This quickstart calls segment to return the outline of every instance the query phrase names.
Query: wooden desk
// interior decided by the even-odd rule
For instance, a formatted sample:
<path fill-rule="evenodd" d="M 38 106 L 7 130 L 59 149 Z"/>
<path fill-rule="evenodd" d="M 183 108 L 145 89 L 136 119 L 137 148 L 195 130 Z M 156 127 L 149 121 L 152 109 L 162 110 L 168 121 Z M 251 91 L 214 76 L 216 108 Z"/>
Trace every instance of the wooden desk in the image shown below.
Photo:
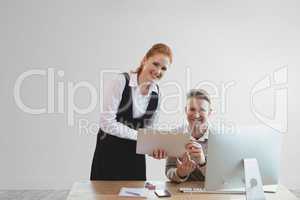
<path fill-rule="evenodd" d="M 144 187 L 144 181 L 80 181 L 82 182 L 77 182 L 73 185 L 72 189 L 69 194 L 67 200 L 95 200 L 128 199 L 132 200 L 135 199 L 144 199 L 146 198 L 121 197 L 117 196 L 122 186 L 123 187 Z M 151 190 L 147 199 L 173 199 L 192 200 L 196 199 L 211 200 L 246 200 L 245 195 L 227 194 L 211 194 L 189 193 L 182 193 L 178 191 L 178 187 L 200 187 L 204 183 L 196 182 L 189 182 L 178 184 L 171 183 L 167 182 L 158 182 L 161 187 L 165 187 L 171 192 L 172 196 L 171 198 L 158 198 Z M 295 196 L 283 186 L 279 186 L 277 193 L 265 193 L 267 200 L 298 200 Z"/>

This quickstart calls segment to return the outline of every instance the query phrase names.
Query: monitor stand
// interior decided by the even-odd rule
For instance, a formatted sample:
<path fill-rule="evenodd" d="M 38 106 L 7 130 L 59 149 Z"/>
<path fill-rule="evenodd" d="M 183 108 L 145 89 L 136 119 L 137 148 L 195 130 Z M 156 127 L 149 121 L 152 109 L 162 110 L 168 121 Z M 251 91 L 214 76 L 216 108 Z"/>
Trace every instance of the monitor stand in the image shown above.
<path fill-rule="evenodd" d="M 258 163 L 256 159 L 248 158 L 250 159 L 246 158 L 248 159 L 244 159 L 244 167 L 245 183 L 246 189 L 245 187 L 246 195 L 246 199 L 249 200 L 266 200 L 264 193 L 264 191 L 261 176 Z"/>

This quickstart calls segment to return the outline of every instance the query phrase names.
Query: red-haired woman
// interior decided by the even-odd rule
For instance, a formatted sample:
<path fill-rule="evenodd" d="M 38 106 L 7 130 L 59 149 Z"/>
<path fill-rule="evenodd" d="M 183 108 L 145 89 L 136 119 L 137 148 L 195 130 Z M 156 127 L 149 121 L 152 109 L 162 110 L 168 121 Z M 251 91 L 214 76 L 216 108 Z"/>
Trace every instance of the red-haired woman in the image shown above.
<path fill-rule="evenodd" d="M 156 82 L 162 78 L 172 61 L 172 51 L 167 45 L 159 43 L 152 46 L 148 51 L 142 60 L 140 65 L 135 72 L 121 74 L 114 80 L 109 89 L 104 96 L 103 112 L 100 113 L 100 129 L 97 137 L 97 141 L 91 171 L 91 180 L 146 180 L 146 175 L 145 156 L 136 154 L 136 149 L 137 129 L 151 126 L 157 117 L 159 104 L 159 88 Z M 155 150 L 152 156 L 157 159 L 161 159 L 167 156 L 164 150 Z"/>

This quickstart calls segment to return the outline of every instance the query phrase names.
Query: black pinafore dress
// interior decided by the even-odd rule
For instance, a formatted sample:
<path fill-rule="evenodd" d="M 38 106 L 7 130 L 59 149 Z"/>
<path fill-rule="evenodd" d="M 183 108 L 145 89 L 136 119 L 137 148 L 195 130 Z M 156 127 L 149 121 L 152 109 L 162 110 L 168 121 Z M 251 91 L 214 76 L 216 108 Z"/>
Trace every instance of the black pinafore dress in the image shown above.
<path fill-rule="evenodd" d="M 136 154 L 136 141 L 117 137 L 106 133 L 100 129 L 99 130 L 97 137 L 96 149 L 95 150 L 91 170 L 90 180 L 146 180 L 146 165 L 145 156 L 143 155 Z M 152 92 L 145 114 L 138 118 L 133 118 L 131 88 L 129 85 L 129 73 L 122 73 L 125 77 L 126 81 L 125 87 L 123 91 L 121 100 L 116 117 L 117 121 L 136 130 L 140 128 L 144 128 L 145 123 L 152 117 L 158 106 L 158 95 L 156 92 Z"/>

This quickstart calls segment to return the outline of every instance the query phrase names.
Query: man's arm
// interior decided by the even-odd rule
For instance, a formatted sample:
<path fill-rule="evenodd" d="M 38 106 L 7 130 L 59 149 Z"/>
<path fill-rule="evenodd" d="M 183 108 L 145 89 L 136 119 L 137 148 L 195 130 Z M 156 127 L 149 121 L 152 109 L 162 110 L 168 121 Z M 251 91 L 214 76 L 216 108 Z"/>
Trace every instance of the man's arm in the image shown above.
<path fill-rule="evenodd" d="M 188 180 L 189 176 L 183 177 L 183 178 L 178 176 L 177 173 L 177 158 L 173 157 L 168 157 L 166 161 L 165 173 L 169 180 L 171 180 L 171 181 L 179 183 L 184 182 L 187 180 Z"/>

